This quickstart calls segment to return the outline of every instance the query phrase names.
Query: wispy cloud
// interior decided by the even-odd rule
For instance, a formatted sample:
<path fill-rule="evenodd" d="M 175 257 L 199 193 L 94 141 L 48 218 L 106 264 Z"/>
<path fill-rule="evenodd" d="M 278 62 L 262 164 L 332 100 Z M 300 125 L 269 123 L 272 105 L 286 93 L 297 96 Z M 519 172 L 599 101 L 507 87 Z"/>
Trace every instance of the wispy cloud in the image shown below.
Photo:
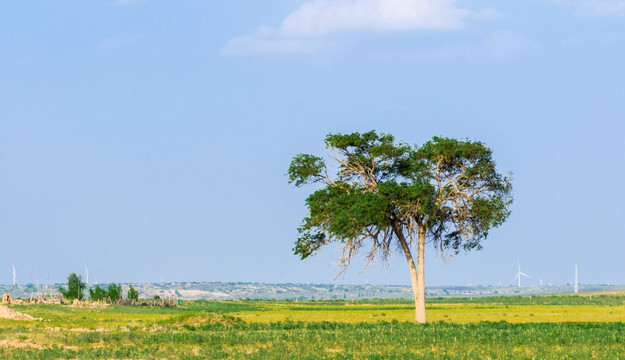
<path fill-rule="evenodd" d="M 421 30 L 454 30 L 462 27 L 466 19 L 473 18 L 495 17 L 499 13 L 493 9 L 485 9 L 477 11 L 455 7 L 456 0 L 315 0 L 304 4 L 286 17 L 278 28 L 264 26 L 258 29 L 252 36 L 238 37 L 231 40 L 222 50 L 223 55 L 268 54 L 310 54 L 317 53 L 328 48 L 330 34 L 352 32 L 362 30 L 376 31 Z"/>
<path fill-rule="evenodd" d="M 416 53 L 414 57 L 422 59 L 448 60 L 455 59 L 475 60 L 489 58 L 496 58 L 500 59 L 513 57 L 518 55 L 537 46 L 536 43 L 519 34 L 504 30 L 500 30 L 491 33 L 488 37 L 481 41 L 473 43 L 463 43 L 451 45 L 428 51 Z"/>
<path fill-rule="evenodd" d="M 608 16 L 621 17 L 625 16 L 625 0 L 552 0 L 552 1 L 562 5 L 574 7 L 579 15 L 604 16 Z"/>
<path fill-rule="evenodd" d="M 233 38 L 228 43 L 222 50 L 222 54 L 228 56 L 251 55 L 288 55 L 292 54 L 311 55 L 317 54 L 328 50 L 331 46 L 329 42 L 323 39 L 305 39 L 297 37 L 288 37 L 275 30 L 268 27 L 261 27 L 252 36 Z"/>
<path fill-rule="evenodd" d="M 147 2 L 147 0 L 115 0 L 111 2 L 110 5 L 115 6 L 126 6 L 142 4 Z"/>
<path fill-rule="evenodd" d="M 611 16 L 625 16 L 625 1 L 621 0 L 596 0 L 594 1 L 586 0 L 582 2 L 581 6 L 585 9 L 596 15 Z"/>

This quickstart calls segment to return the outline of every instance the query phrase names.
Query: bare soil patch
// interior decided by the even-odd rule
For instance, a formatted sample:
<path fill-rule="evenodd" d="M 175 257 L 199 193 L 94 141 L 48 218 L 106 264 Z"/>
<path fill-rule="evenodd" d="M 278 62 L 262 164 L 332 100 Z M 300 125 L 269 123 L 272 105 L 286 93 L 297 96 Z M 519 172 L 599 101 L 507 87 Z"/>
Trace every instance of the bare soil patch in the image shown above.
<path fill-rule="evenodd" d="M 19 320 L 36 320 L 35 318 L 29 315 L 18 312 L 9 308 L 5 306 L 0 306 L 0 318 L 6 319 Z"/>
<path fill-rule="evenodd" d="M 32 340 L 31 339 L 25 340 L 20 340 L 12 339 L 10 340 L 6 339 L 4 340 L 0 340 L 0 347 L 5 348 L 13 347 L 14 348 L 25 348 L 25 347 L 38 349 L 42 349 L 45 348 L 41 345 L 36 343 Z"/>

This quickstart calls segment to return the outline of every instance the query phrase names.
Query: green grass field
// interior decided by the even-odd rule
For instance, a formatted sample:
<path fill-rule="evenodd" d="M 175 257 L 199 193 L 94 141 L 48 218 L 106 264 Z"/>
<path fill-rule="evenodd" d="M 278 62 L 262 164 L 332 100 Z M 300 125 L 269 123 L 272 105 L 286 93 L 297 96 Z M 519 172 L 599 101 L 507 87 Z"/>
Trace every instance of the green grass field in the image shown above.
<path fill-rule="evenodd" d="M 625 359 L 625 296 L 617 293 L 589 296 L 558 296 L 457 299 L 428 299 L 427 310 L 429 323 L 424 325 L 412 323 L 414 307 L 410 301 L 400 300 L 292 302 L 286 301 L 204 301 L 186 302 L 179 308 L 113 306 L 103 309 L 77 308 L 58 305 L 33 305 L 11 306 L 16 310 L 42 319 L 34 321 L 0 320 L 0 358 L 5 359 L 138 359 L 249 358 L 254 359 L 277 358 L 385 359 L 389 358 L 426 359 Z"/>

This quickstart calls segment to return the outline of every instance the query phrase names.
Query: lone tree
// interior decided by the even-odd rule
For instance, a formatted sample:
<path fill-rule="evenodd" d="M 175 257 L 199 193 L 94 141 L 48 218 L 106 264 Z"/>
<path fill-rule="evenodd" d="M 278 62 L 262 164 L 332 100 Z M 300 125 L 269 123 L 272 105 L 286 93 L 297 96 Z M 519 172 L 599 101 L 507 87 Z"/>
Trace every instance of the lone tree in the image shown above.
<path fill-rule="evenodd" d="M 59 290 L 64 298 L 70 300 L 76 299 L 81 300 L 84 298 L 84 291 L 86 288 L 86 283 L 82 282 L 82 277 L 73 272 L 68 275 L 67 281 L 68 283 L 67 289 L 63 288 L 64 287 L 59 286 Z"/>
<path fill-rule="evenodd" d="M 481 241 L 487 237 L 489 230 L 502 224 L 511 213 L 508 209 L 512 202 L 510 179 L 497 173 L 490 149 L 480 142 L 437 137 L 419 147 L 395 142 L 393 135 L 370 133 L 330 134 L 324 139 L 331 156 L 338 164 L 337 174 L 330 174 L 323 158 L 302 153 L 294 157 L 288 170 L 289 182 L 299 187 L 305 184 L 319 183 L 324 186 L 307 197 L 306 204 L 309 213 L 298 230 L 300 235 L 295 243 L 294 252 L 304 259 L 315 253 L 321 246 L 334 242 L 342 244 L 343 248 L 340 263 L 345 271 L 358 250 L 364 247 L 368 248 L 367 266 L 377 258 L 387 261 L 394 250 L 398 250 L 405 255 L 410 271 L 415 303 L 415 322 L 426 322 L 425 306 L 424 254 L 426 242 L 431 244 L 444 256 L 448 251 L 457 254 L 462 250 L 481 249 Z M 412 250 L 416 250 L 416 263 Z"/>
<path fill-rule="evenodd" d="M 117 284 L 113 282 L 113 283 L 109 284 L 108 288 L 107 289 L 107 296 L 110 302 L 113 303 L 119 303 L 119 302 L 122 298 L 122 286 L 121 284 Z"/>
<path fill-rule="evenodd" d="M 131 302 L 135 302 L 138 301 L 139 295 L 138 291 L 131 285 L 130 285 L 127 293 L 127 297 Z"/>

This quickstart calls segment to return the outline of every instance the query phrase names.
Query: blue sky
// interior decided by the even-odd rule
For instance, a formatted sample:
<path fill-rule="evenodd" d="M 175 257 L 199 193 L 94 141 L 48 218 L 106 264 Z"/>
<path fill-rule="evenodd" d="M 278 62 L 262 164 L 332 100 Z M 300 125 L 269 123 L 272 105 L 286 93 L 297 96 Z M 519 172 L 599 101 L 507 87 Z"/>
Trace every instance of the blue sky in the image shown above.
<path fill-rule="evenodd" d="M 426 285 L 511 284 L 518 259 L 524 272 L 533 276 L 526 283 L 572 283 L 575 263 L 582 283 L 625 283 L 623 234 L 625 102 L 625 0 L 530 0 L 522 2 L 415 0 L 359 0 L 193 1 L 113 0 L 82 2 L 5 2 L 0 5 L 0 272 L 0 283 L 11 283 L 11 264 L 15 264 L 20 284 L 62 282 L 70 271 L 83 272 L 85 263 L 99 282 L 217 281 L 300 282 L 333 283 L 339 254 L 333 246 L 302 262 L 291 251 L 301 219 L 305 214 L 304 200 L 311 188 L 293 189 L 284 175 L 292 157 L 299 153 L 327 154 L 322 141 L 327 133 L 377 130 L 418 145 L 437 135 L 481 140 L 491 147 L 501 172 L 514 172 L 515 201 L 509 221 L 490 235 L 481 252 L 466 253 L 444 263 L 432 248 L 427 248 Z M 364 272 L 356 262 L 339 283 L 410 284 L 405 261 L 399 253 L 387 268 L 381 264 Z"/>

